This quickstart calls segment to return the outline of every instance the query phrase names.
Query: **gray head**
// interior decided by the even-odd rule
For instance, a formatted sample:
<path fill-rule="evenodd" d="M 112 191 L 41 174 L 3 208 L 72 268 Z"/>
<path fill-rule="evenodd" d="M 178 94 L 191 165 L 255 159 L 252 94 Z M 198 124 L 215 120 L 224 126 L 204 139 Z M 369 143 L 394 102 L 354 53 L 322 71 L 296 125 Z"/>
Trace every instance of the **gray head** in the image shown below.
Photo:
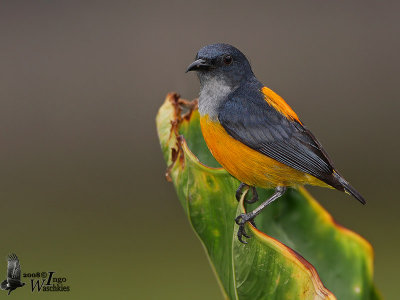
<path fill-rule="evenodd" d="M 217 79 L 222 80 L 232 87 L 238 85 L 244 81 L 254 77 L 251 67 L 245 55 L 236 48 L 228 44 L 223 44 L 220 43 L 208 45 L 200 49 L 196 56 L 196 60 L 188 66 L 187 71 L 196 71 L 198 75 L 201 85 L 204 85 L 207 80 L 212 79 Z"/>

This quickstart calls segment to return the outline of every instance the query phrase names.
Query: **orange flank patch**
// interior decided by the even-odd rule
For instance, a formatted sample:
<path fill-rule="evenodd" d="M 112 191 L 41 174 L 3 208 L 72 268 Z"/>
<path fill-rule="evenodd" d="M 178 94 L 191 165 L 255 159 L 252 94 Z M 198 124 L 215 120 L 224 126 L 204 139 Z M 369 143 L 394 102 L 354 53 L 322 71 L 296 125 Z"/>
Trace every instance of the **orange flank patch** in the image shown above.
<path fill-rule="evenodd" d="M 310 175 L 297 170 L 279 162 L 257 151 L 252 149 L 229 135 L 219 123 L 212 120 L 206 115 L 201 117 L 200 122 L 203 135 L 209 149 L 216 160 L 233 176 L 242 182 L 254 186 L 265 188 L 275 187 L 279 185 L 288 186 L 294 186 L 307 184 L 327 187 L 329 186 L 316 178 Z"/>
<path fill-rule="evenodd" d="M 261 90 L 267 103 L 271 106 L 276 110 L 287 118 L 293 120 L 295 120 L 301 124 L 301 122 L 298 117 L 297 115 L 285 101 L 285 100 L 273 91 L 267 87 L 263 87 Z"/>

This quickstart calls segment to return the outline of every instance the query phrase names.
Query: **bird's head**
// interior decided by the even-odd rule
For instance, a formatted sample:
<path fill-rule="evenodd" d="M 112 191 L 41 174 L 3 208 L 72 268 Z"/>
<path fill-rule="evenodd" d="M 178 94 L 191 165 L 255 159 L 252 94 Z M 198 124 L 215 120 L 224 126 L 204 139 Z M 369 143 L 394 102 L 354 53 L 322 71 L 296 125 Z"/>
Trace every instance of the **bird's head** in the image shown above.
<path fill-rule="evenodd" d="M 208 45 L 200 49 L 196 56 L 195 61 L 189 65 L 186 72 L 195 71 L 198 75 L 200 82 L 203 85 L 208 80 L 218 78 L 232 85 L 238 85 L 241 81 L 254 77 L 250 64 L 244 54 L 236 48 L 228 44 L 217 43 L 219 44 L 214 44 Z"/>

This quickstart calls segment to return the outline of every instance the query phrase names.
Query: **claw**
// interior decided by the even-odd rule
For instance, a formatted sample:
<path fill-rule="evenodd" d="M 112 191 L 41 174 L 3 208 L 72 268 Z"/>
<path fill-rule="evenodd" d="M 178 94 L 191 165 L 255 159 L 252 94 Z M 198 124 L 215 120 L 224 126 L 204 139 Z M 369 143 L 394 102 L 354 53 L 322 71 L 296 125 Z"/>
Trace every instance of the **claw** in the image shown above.
<path fill-rule="evenodd" d="M 243 193 L 243 189 L 249 186 L 252 192 L 252 198 L 248 200 L 246 199 L 245 198 L 246 203 L 250 204 L 254 203 L 258 201 L 258 194 L 256 189 L 254 186 L 250 186 L 244 183 L 241 183 L 238 188 L 235 195 L 238 202 L 241 198 Z"/>
<path fill-rule="evenodd" d="M 236 224 L 240 226 L 244 224 L 246 222 L 243 222 L 243 216 L 244 218 L 245 214 L 241 214 L 235 218 L 235 220 Z M 241 220 L 242 218 L 242 221 L 239 220 Z"/>
<path fill-rule="evenodd" d="M 244 200 L 249 204 L 250 204 L 254 203 L 258 201 L 258 194 L 256 189 L 253 185 L 251 188 L 252 194 L 252 198 L 248 200 Z"/>
<path fill-rule="evenodd" d="M 244 236 L 248 238 L 250 237 L 245 233 L 244 226 L 245 225 L 241 225 L 239 228 L 238 232 L 237 233 L 238 239 L 241 243 L 246 244 L 247 244 L 247 242 L 243 240 L 242 241 L 242 236 Z"/>
<path fill-rule="evenodd" d="M 236 192 L 236 198 L 238 202 L 239 202 L 242 195 L 242 192 L 244 188 L 244 187 L 248 186 L 244 183 L 241 183 L 238 188 Z"/>
<path fill-rule="evenodd" d="M 252 223 L 252 225 L 255 225 L 253 219 L 246 214 L 241 214 L 235 218 L 235 221 L 238 226 L 239 224 L 239 228 L 237 233 L 238 239 L 241 243 L 247 244 L 247 242 L 242 239 L 243 236 L 247 238 L 250 238 L 250 236 L 246 233 L 245 228 L 245 224 L 248 222 Z"/>
<path fill-rule="evenodd" d="M 244 228 L 244 225 L 243 228 L 242 235 L 246 237 L 246 238 L 250 238 L 250 237 L 246 232 Z"/>
<path fill-rule="evenodd" d="M 241 235 L 240 236 L 238 231 L 238 239 L 241 243 L 245 244 L 249 244 L 245 241 L 243 241 Z"/>

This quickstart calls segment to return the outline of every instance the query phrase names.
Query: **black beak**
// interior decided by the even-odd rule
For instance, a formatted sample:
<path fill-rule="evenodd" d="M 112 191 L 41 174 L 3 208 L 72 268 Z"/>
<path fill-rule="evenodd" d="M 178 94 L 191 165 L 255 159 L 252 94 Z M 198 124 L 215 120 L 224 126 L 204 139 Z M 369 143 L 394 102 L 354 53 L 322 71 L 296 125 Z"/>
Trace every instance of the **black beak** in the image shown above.
<path fill-rule="evenodd" d="M 199 59 L 191 63 L 188 67 L 186 71 L 186 73 L 190 71 L 207 70 L 213 67 L 205 60 L 203 59 Z"/>

